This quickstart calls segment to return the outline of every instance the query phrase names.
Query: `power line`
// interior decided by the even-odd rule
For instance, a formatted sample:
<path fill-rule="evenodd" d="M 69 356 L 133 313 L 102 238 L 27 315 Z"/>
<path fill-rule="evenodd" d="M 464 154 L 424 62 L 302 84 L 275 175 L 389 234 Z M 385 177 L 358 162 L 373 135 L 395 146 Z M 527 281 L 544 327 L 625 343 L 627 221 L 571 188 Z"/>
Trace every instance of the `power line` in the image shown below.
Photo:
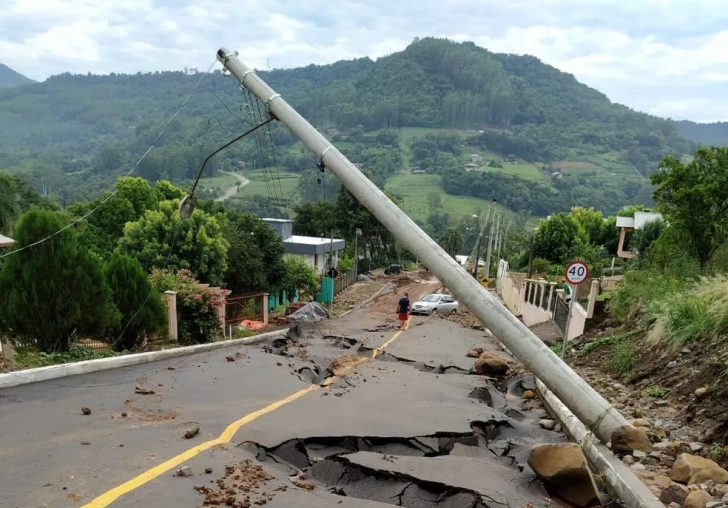
<path fill-rule="evenodd" d="M 188 94 L 180 106 L 168 120 L 163 127 L 155 139 L 148 147 L 129 172 L 124 175 L 120 184 L 94 208 L 76 220 L 72 222 L 48 236 L 42 239 L 7 253 L 0 256 L 0 259 L 7 257 L 43 243 L 53 238 L 68 229 L 75 226 L 85 220 L 93 214 L 120 191 L 134 172 L 151 151 L 152 149 L 161 138 L 169 126 L 186 106 L 193 94 L 197 91 L 204 79 L 210 75 L 212 69 L 215 65 L 216 61 L 209 67 L 207 72 L 202 75 Z"/>

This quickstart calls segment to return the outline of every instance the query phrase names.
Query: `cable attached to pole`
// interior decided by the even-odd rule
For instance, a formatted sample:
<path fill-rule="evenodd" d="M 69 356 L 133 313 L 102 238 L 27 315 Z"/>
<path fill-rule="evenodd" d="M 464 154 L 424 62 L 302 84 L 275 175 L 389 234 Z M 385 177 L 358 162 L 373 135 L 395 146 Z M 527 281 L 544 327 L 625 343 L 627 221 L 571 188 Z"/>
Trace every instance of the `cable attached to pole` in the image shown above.
<path fill-rule="evenodd" d="M 268 119 L 256 125 L 247 131 L 237 136 L 230 141 L 215 150 L 208 155 L 204 161 L 197 175 L 190 191 L 180 202 L 179 209 L 180 217 L 183 219 L 189 218 L 194 210 L 194 204 L 193 199 L 195 190 L 207 164 L 211 158 L 243 138 L 275 120 L 277 119 L 271 115 Z"/>

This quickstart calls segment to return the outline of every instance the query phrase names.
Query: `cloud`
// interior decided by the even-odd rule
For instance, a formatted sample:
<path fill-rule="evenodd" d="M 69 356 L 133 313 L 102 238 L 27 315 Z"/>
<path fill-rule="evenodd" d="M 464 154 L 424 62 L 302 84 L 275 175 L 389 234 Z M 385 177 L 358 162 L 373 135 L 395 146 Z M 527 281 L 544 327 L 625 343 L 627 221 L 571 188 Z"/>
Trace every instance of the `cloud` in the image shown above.
<path fill-rule="evenodd" d="M 437 36 L 461 41 L 470 40 L 492 51 L 531 54 L 607 94 L 614 101 L 657 115 L 706 121 L 728 120 L 728 51 L 728 3 L 711 0 L 643 0 L 639 2 L 615 2 L 611 0 L 514 0 L 510 2 L 452 0 L 447 3 L 431 0 L 349 0 L 331 1 L 255 0 L 127 0 L 118 4 L 101 0 L 4 0 L 0 18 L 0 60 L 25 75 L 40 80 L 57 73 L 132 73 L 193 67 L 205 70 L 214 62 L 215 52 L 221 46 L 239 50 L 242 60 L 253 67 L 292 67 L 368 56 L 375 58 L 404 49 L 414 37 Z"/>

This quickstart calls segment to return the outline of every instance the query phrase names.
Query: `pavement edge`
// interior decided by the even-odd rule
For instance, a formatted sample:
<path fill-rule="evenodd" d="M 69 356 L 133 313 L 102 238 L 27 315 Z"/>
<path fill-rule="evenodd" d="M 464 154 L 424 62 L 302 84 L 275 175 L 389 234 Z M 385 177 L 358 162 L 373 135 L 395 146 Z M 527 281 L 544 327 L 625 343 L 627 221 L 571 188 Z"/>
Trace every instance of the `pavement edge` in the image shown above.
<path fill-rule="evenodd" d="M 185 346 L 157 351 L 142 353 L 137 353 L 115 357 L 42 367 L 0 374 L 0 389 L 67 377 L 72 376 L 97 372 L 146 363 L 172 358 L 231 347 L 257 344 L 275 337 L 286 335 L 289 330 L 285 329 L 266 333 L 250 337 L 189 346 Z"/>

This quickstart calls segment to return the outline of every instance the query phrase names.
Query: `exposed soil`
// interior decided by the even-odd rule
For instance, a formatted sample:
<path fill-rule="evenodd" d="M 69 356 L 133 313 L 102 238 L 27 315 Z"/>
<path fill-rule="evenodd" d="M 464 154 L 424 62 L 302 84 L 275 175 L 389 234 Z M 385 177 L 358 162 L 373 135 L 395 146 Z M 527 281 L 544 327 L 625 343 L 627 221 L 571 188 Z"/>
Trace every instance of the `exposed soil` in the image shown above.
<path fill-rule="evenodd" d="M 140 399 L 126 400 L 123 405 L 124 409 L 122 413 L 113 415 L 112 418 L 126 418 L 148 422 L 160 422 L 173 420 L 177 418 L 178 412 L 174 410 L 167 410 L 156 407 L 161 403 L 161 397 L 155 395 L 152 401 L 150 396 L 146 396 L 142 402 Z"/>
<path fill-rule="evenodd" d="M 337 295 L 330 313 L 331 317 L 336 317 L 347 311 L 353 309 L 373 296 L 386 286 L 385 281 L 376 280 L 365 282 L 357 282 Z"/>
<path fill-rule="evenodd" d="M 570 343 L 566 361 L 602 395 L 615 405 L 626 418 L 642 418 L 648 420 L 650 437 L 654 443 L 673 443 L 668 453 L 655 453 L 653 457 L 632 466 L 645 483 L 653 488 L 668 475 L 676 453 L 682 451 L 713 459 L 725 468 L 728 462 L 722 450 L 728 440 L 728 388 L 722 380 L 725 374 L 728 351 L 725 347 L 700 347 L 695 344 L 679 349 L 672 349 L 664 345 L 651 342 L 644 333 L 630 333 L 623 330 L 602 326 L 588 334 Z M 625 371 L 625 358 L 631 358 L 634 363 L 632 368 L 619 374 L 620 367 Z M 696 397 L 696 390 L 707 387 L 707 394 Z M 547 327 L 534 328 L 539 337 Z"/>

